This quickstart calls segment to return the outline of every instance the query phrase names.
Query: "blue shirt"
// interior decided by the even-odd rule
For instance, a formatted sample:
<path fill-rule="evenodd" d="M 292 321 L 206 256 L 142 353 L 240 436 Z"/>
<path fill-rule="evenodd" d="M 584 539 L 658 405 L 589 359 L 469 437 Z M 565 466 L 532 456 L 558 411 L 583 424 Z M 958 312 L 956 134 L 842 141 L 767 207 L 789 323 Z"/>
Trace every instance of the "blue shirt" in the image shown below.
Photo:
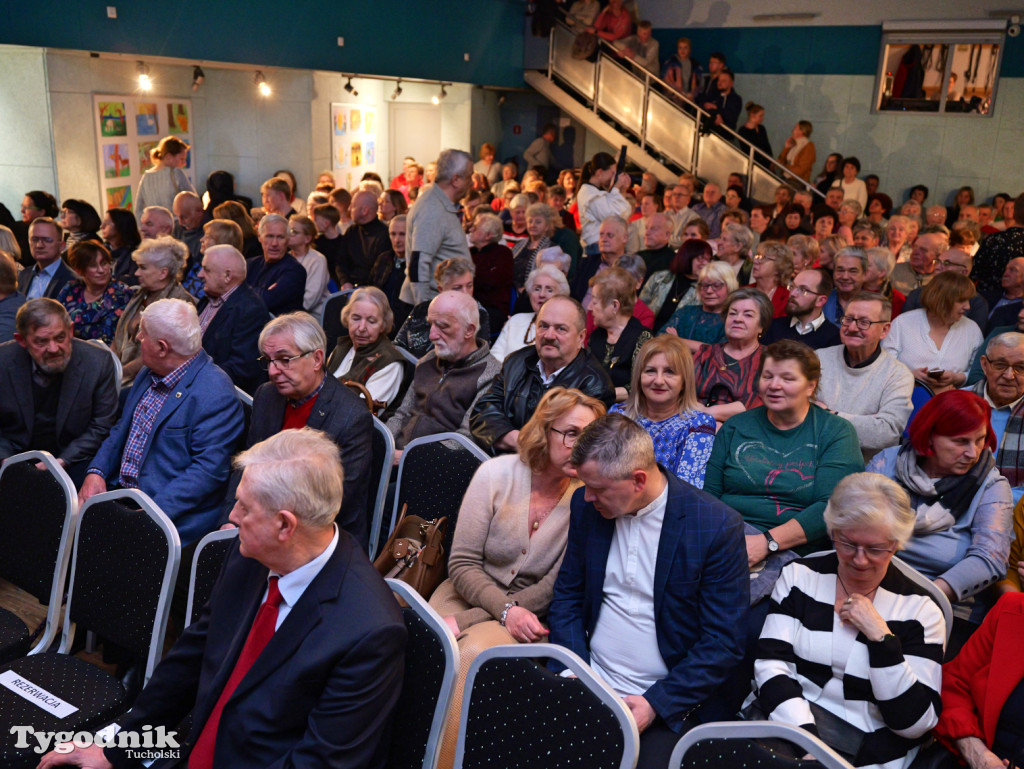
<path fill-rule="evenodd" d="M 58 269 L 62 260 L 58 257 L 45 268 L 40 270 L 38 263 L 32 267 L 33 277 L 29 285 L 26 296 L 29 300 L 43 297 L 48 286 Z"/>

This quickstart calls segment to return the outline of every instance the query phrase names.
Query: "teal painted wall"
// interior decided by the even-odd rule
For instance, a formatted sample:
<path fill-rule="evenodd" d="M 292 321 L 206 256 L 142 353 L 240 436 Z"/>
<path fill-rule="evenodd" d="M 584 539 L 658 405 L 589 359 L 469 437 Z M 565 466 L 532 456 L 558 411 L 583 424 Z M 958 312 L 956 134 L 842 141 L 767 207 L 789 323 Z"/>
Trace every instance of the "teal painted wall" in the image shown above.
<path fill-rule="evenodd" d="M 0 43 L 251 64 L 263 68 L 284 67 L 451 80 L 489 85 L 522 86 L 523 3 L 510 0 L 374 0 L 370 2 L 307 0 L 273 3 L 261 0 L 182 0 L 171 3 L 153 0 L 53 0 L 42 10 L 33 4 L 12 2 L 0 4 Z M 106 18 L 106 5 L 117 6 L 118 19 Z M 345 37 L 345 47 L 337 47 L 337 36 Z"/>

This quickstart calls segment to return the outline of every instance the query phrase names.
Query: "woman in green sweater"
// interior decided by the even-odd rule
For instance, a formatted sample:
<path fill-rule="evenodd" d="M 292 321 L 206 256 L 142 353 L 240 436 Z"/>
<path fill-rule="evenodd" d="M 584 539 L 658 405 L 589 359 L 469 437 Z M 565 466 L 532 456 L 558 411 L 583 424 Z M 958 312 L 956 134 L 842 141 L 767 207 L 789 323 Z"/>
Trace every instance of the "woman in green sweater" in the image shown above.
<path fill-rule="evenodd" d="M 755 566 L 771 553 L 792 549 L 802 554 L 828 546 L 823 514 L 830 494 L 842 477 L 865 469 L 855 430 L 849 422 L 811 403 L 820 377 L 820 362 L 812 349 L 794 340 L 782 340 L 765 349 L 758 385 L 764 405 L 738 414 L 727 421 L 717 435 L 707 468 L 704 489 L 735 509 L 760 533 L 747 535 L 748 565 Z"/>

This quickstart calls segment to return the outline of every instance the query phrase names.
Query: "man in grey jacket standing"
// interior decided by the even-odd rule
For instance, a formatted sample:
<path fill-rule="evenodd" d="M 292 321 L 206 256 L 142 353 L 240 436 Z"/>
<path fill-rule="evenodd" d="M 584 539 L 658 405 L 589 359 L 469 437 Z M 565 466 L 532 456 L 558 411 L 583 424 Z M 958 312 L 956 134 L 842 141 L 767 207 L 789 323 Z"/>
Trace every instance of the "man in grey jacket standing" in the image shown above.
<path fill-rule="evenodd" d="M 470 258 L 468 243 L 461 225 L 458 203 L 470 188 L 473 169 L 473 158 L 465 151 L 446 149 L 438 156 L 436 177 L 433 184 L 423 189 L 409 213 L 407 221 L 407 276 L 400 293 L 400 299 L 412 306 L 432 298 L 439 293 L 433 282 L 434 270 L 443 260 L 456 257 Z"/>

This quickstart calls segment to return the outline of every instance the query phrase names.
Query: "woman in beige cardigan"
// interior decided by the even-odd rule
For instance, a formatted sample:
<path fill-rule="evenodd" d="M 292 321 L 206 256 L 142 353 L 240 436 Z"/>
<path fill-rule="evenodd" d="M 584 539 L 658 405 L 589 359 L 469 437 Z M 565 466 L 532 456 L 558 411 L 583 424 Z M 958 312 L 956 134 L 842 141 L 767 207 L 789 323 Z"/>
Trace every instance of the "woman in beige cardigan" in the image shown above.
<path fill-rule="evenodd" d="M 463 683 L 470 664 L 480 652 L 495 645 L 545 640 L 548 632 L 542 623 L 553 595 L 553 587 L 566 546 L 571 498 L 581 484 L 574 476 L 569 460 L 574 441 L 586 426 L 606 412 L 603 403 L 575 389 L 555 387 L 543 396 L 533 415 L 518 435 L 519 454 L 500 456 L 482 463 L 463 497 L 449 561 L 449 577 L 434 592 L 429 603 L 446 621 L 458 640 L 460 651 L 460 674 L 452 706 L 454 715 L 445 736 L 440 766 L 449 766 L 454 755 Z"/>

